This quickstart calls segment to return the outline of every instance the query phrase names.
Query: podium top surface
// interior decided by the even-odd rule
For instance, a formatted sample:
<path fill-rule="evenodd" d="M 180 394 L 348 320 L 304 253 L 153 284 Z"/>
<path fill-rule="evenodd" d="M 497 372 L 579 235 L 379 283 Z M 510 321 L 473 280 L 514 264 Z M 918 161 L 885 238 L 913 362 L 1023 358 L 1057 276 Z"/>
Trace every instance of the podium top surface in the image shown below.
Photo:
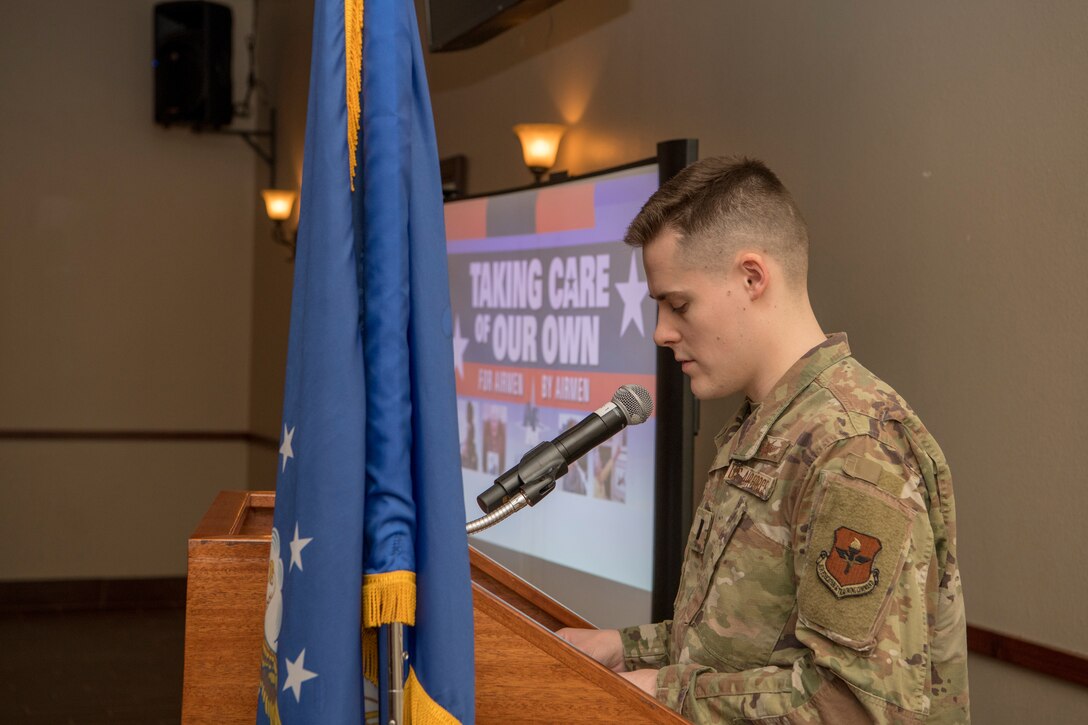
<path fill-rule="evenodd" d="M 236 541 L 268 542 L 271 537 L 275 496 L 274 491 L 221 491 L 192 534 L 189 540 L 206 540 L 229 539 Z"/>

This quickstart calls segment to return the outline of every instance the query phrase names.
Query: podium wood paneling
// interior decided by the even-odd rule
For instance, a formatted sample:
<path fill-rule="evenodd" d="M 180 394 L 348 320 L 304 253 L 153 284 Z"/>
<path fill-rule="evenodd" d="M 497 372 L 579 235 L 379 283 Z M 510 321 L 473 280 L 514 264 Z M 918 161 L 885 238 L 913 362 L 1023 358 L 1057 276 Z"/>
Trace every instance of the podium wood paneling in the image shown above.
<path fill-rule="evenodd" d="M 274 493 L 223 491 L 218 496 L 189 540 L 182 716 L 183 723 L 244 723 L 252 725 L 255 721 L 259 681 L 265 598 Z"/>
<path fill-rule="evenodd" d="M 552 631 L 564 626 L 591 627 L 588 622 L 479 552 L 470 548 L 475 630 L 477 722 L 482 724 L 549 723 L 685 723 L 684 719 L 554 635 Z M 184 723 L 253 724 L 255 716 L 263 625 L 263 613 L 274 494 L 267 492 L 226 492 L 221 492 L 190 539 L 182 719 Z"/>

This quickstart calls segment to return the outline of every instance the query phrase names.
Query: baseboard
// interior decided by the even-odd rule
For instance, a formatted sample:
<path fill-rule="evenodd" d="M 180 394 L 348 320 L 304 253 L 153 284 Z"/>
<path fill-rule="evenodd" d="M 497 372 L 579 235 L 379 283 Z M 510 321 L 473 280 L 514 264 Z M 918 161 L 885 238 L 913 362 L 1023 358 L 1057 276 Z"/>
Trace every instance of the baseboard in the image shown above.
<path fill-rule="evenodd" d="M 186 577 L 160 577 L 156 578 L 53 580 L 0 581 L 0 613 L 57 612 L 106 610 L 185 608 Z"/>
<path fill-rule="evenodd" d="M 1083 686 L 1088 686 L 1088 658 L 1076 653 L 1064 651 L 971 625 L 967 629 L 968 652 L 986 656 L 1042 674 Z"/>

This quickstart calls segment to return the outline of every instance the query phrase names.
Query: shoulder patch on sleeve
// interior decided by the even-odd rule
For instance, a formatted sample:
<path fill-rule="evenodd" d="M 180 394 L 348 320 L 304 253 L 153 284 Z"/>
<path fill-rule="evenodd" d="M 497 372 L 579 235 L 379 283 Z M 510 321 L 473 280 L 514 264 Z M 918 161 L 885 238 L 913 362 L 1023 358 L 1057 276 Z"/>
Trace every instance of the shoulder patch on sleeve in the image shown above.
<path fill-rule="evenodd" d="M 883 546 L 880 540 L 867 534 L 855 531 L 846 527 L 839 527 L 834 532 L 834 541 L 830 553 L 826 550 L 821 551 L 817 561 L 817 573 L 822 582 L 839 598 L 869 594 L 879 583 L 879 571 L 872 563 Z"/>
<path fill-rule="evenodd" d="M 804 625 L 840 644 L 862 651 L 872 648 L 899 578 L 909 545 L 914 510 L 877 487 L 830 472 L 823 471 L 798 592 L 800 621 Z"/>

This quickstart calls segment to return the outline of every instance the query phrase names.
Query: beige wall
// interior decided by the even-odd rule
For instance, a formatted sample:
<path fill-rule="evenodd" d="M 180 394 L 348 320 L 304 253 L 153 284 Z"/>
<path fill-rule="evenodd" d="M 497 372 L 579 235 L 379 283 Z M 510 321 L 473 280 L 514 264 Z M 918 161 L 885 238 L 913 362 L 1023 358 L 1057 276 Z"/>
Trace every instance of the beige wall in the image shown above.
<path fill-rule="evenodd" d="M 529 182 L 510 126 L 519 121 L 562 121 L 571 125 L 556 167 L 580 173 L 653 155 L 656 140 L 687 136 L 700 138 L 702 156 L 726 153 L 760 156 L 782 175 L 808 217 L 813 238 L 812 296 L 825 330 L 847 330 L 857 357 L 899 389 L 920 413 L 945 449 L 955 475 L 968 615 L 974 624 L 1088 654 L 1088 587 L 1083 562 L 1088 546 L 1083 521 L 1088 491 L 1079 461 L 1088 388 L 1082 362 L 1088 356 L 1086 272 L 1088 268 L 1088 109 L 1087 15 L 1083 2 L 916 3 L 600 0 L 563 3 L 477 49 L 428 58 L 441 154 L 467 154 L 472 193 Z M 1088 710 L 1088 692 L 981 661 L 972 674 L 979 722 L 1018 722 L 1008 713 L 1029 711 L 1023 703 L 1047 700 L 1055 713 Z M 714 433 L 733 409 L 732 402 L 704 405 L 697 463 L 705 471 Z"/>
<path fill-rule="evenodd" d="M 0 30 L 0 263 L 0 430 L 248 430 L 257 160 L 240 139 L 153 125 L 151 0 L 102 3 L 68 1 L 49 3 L 6 3 Z M 0 558 L 0 579 L 156 576 L 185 574 L 186 539 L 218 489 L 246 487 L 247 446 L 237 443 L 30 442 L 0 438 L 0 525 L 6 544 Z M 249 2 L 235 2 L 236 79 L 242 80 L 243 38 L 249 27 Z"/>
<path fill-rule="evenodd" d="M 278 154 L 278 187 L 297 190 L 301 188 L 303 148 L 306 118 L 313 5 L 311 1 L 281 0 L 264 0 L 260 3 L 258 58 L 260 76 L 268 85 L 270 102 L 277 108 L 279 133 Z M 285 261 L 290 256 L 284 247 L 269 243 L 269 224 L 262 211 L 257 209 L 257 242 L 254 248 L 252 339 L 249 416 L 251 429 L 258 434 L 279 440 L 281 436 L 282 401 L 294 265 Z M 250 488 L 261 490 L 274 489 L 278 456 L 274 450 L 254 447 L 250 449 L 248 475 Z M 293 231 L 297 226 L 298 204 L 293 217 L 286 225 Z"/>

